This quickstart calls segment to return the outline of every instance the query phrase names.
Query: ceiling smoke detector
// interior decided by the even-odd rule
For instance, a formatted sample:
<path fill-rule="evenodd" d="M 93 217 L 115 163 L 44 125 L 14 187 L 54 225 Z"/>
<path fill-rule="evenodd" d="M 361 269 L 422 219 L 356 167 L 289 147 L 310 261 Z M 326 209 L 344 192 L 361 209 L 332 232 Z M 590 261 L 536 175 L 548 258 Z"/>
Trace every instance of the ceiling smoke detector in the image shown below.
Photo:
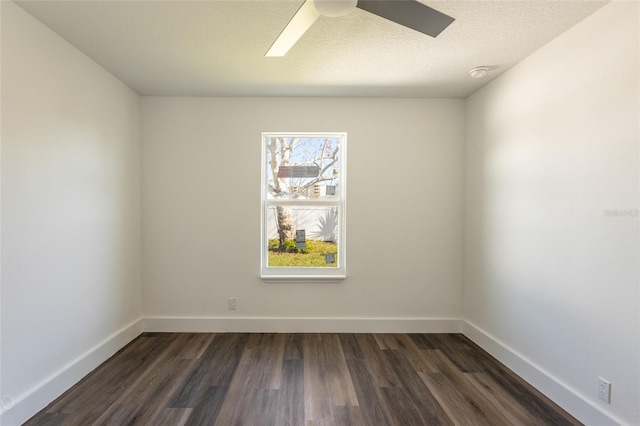
<path fill-rule="evenodd" d="M 488 67 L 484 66 L 480 66 L 474 68 L 469 71 L 470 76 L 475 79 L 479 79 L 485 77 L 489 69 Z"/>

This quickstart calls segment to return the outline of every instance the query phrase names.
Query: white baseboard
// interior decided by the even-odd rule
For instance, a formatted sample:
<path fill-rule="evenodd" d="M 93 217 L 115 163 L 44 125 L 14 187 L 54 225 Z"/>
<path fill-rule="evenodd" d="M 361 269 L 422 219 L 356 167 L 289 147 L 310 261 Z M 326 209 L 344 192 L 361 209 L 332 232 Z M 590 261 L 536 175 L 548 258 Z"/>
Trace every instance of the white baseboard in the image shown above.
<path fill-rule="evenodd" d="M 153 332 L 289 332 L 362 333 L 461 333 L 461 320 L 456 318 L 452 319 L 410 318 L 284 318 L 262 317 L 145 317 L 143 327 L 144 331 Z"/>
<path fill-rule="evenodd" d="M 586 425 L 594 425 L 603 426 L 624 424 L 620 420 L 602 410 L 576 391 L 498 339 L 467 320 L 462 320 L 462 333 L 494 357 L 577 419 Z"/>
<path fill-rule="evenodd" d="M 9 401 L 3 400 L 3 408 L 0 412 L 0 424 L 4 426 L 15 426 L 20 425 L 45 407 L 81 379 L 142 333 L 142 319 L 137 319 L 108 337 L 39 384 L 26 393 Z"/>

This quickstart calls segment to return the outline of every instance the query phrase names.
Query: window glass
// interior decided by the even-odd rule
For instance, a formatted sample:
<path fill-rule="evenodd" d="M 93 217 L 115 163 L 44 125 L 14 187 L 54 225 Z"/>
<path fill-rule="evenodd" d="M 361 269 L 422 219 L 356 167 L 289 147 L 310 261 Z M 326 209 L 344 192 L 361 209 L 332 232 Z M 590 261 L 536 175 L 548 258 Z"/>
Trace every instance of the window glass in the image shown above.
<path fill-rule="evenodd" d="M 289 276 L 317 278 L 345 277 L 344 228 L 345 160 L 346 137 L 345 133 L 310 134 L 264 133 L 263 137 L 262 192 L 262 274 L 264 278 L 274 277 L 285 278 Z"/>

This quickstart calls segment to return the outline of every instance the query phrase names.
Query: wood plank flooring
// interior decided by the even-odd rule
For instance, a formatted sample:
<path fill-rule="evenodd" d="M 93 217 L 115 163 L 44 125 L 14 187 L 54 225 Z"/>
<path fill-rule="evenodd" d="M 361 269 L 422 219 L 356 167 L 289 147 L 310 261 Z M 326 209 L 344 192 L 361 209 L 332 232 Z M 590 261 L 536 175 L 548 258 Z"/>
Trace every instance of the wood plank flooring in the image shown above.
<path fill-rule="evenodd" d="M 222 334 L 144 333 L 27 422 L 26 425 L 241 425 L 245 426 L 406 425 L 580 425 L 577 421 L 461 334 Z"/>

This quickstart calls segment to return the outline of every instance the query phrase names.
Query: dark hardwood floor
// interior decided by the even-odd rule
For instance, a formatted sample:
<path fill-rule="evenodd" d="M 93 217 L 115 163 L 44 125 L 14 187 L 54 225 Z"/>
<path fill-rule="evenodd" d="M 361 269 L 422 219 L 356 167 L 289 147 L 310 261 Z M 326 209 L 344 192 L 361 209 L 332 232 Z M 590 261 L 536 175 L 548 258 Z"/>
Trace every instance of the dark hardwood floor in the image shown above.
<path fill-rule="evenodd" d="M 28 421 L 27 425 L 297 425 L 307 426 L 328 425 L 578 425 L 577 421 L 461 334 L 221 334 L 145 333 L 139 337 Z"/>

